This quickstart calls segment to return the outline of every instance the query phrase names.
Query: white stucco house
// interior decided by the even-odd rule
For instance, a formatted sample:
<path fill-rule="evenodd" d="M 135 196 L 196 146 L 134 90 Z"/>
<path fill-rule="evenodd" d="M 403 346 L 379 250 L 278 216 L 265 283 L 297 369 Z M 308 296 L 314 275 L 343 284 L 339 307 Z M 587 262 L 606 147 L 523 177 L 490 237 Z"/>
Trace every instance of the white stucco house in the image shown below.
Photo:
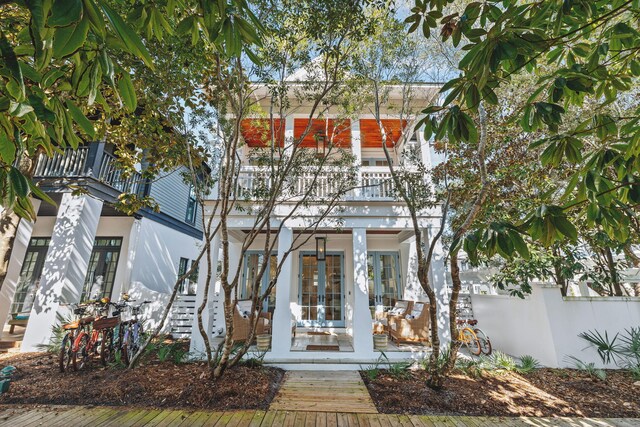
<path fill-rule="evenodd" d="M 303 368 L 311 364 L 325 363 L 352 366 L 377 360 L 381 356 L 372 343 L 375 314 L 394 306 L 396 300 L 428 301 L 418 282 L 414 231 L 406 204 L 392 195 L 392 180 L 382 146 L 382 137 L 370 106 L 346 119 L 325 110 L 321 117 L 310 117 L 311 102 L 298 95 L 305 73 L 298 73 L 288 83 L 290 93 L 288 109 L 283 114 L 268 120 L 269 112 L 278 111 L 270 105 L 271 97 L 266 87 L 256 86 L 254 94 L 259 113 L 242 121 L 243 148 L 240 158 L 239 187 L 250 188 L 260 179 L 261 167 L 254 164 L 251 153 L 262 144 L 258 128 L 272 136 L 281 147 L 302 139 L 301 146 L 309 150 L 320 150 L 327 140 L 351 152 L 358 167 L 357 178 L 358 186 L 341 199 L 339 207 L 323 220 L 309 241 L 286 258 L 275 288 L 262 309 L 272 314 L 272 345 L 264 360 L 284 366 Z M 281 261 L 298 233 L 315 220 L 323 207 L 313 203 L 289 216 L 294 202 L 283 200 L 277 207 L 271 219 L 274 227 L 284 222 L 275 250 L 269 254 L 264 253 L 264 233 L 243 253 L 241 248 L 255 220 L 250 211 L 238 208 L 232 212 L 228 223 L 230 228 L 230 269 L 233 273 L 240 267 L 241 276 L 238 299 L 245 299 L 254 273 L 265 260 L 268 264 L 263 282 L 266 288 L 272 266 Z M 415 116 L 400 116 L 396 111 L 408 94 L 400 86 L 391 88 L 382 110 L 382 122 L 389 135 L 388 143 L 394 164 L 402 163 L 408 150 L 416 151 L 427 168 L 432 164 L 432 149 L 420 129 L 414 128 Z M 219 284 L 205 296 L 203 286 L 198 287 L 197 306 L 206 298 L 208 302 L 205 325 L 214 341 L 222 336 L 225 327 L 221 291 Z M 434 235 L 440 226 L 441 216 L 439 206 L 422 211 L 418 222 L 426 235 Z M 412 87 L 411 103 L 422 107 L 436 97 L 440 87 L 432 83 Z M 432 282 L 444 297 L 446 290 L 442 249 L 438 245 L 431 273 Z M 416 347 L 394 346 L 387 355 L 391 358 L 422 358 L 429 347 L 425 345 Z M 322 172 L 317 185 L 330 193 L 333 183 L 332 172 Z M 204 351 L 198 327 L 194 322 L 191 351 Z M 213 239 L 212 266 L 219 262 L 220 233 Z M 205 203 L 205 213 L 211 216 L 217 199 L 213 197 Z M 315 350 L 314 342 L 328 343 L 332 337 L 334 345 Z M 308 184 L 303 176 L 295 185 L 302 189 Z M 403 131 L 408 138 L 400 138 Z M 292 323 L 296 325 L 294 338 Z"/>
<path fill-rule="evenodd" d="M 112 144 L 93 141 L 74 150 L 67 149 L 51 158 L 41 156 L 34 176 L 44 191 L 56 202 L 56 207 L 35 199 L 37 218 L 34 222 L 22 220 L 19 226 L 6 278 L 0 290 L 0 331 L 4 330 L 3 339 L 12 339 L 5 325 L 12 319 L 21 319 L 27 328 L 16 327 L 16 333 L 24 333 L 21 351 L 33 351 L 50 340 L 52 326 L 70 315 L 68 304 L 104 296 L 117 300 L 122 292 L 128 292 L 133 299 L 154 301 L 147 309 L 150 320 L 157 316 L 150 314 L 161 310 L 178 276 L 186 271 L 198 256 L 202 238 L 200 210 L 192 193 L 190 184 L 186 183 L 180 170 L 167 172 L 152 181 L 142 179 L 138 173 L 126 178 L 116 167 Z M 122 192 L 132 192 L 153 197 L 160 207 L 159 213 L 145 207 L 130 217 L 116 210 L 112 205 Z M 184 283 L 184 295 L 196 292 L 191 283 Z"/>

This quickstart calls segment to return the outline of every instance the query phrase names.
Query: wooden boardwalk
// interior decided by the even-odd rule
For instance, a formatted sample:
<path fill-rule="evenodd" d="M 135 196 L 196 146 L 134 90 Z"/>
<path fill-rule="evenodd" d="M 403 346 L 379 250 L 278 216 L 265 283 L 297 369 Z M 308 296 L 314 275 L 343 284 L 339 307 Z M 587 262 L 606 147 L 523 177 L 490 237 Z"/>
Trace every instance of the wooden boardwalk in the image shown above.
<path fill-rule="evenodd" d="M 287 371 L 279 391 L 270 406 L 270 410 L 301 411 L 328 412 L 377 413 L 377 410 L 362 379 L 357 371 Z"/>
<path fill-rule="evenodd" d="M 640 426 L 640 419 L 535 418 L 475 417 L 430 416 L 329 412 L 271 411 L 236 411 L 222 412 L 138 409 L 107 407 L 73 407 L 55 406 L 32 408 L 13 406 L 2 406 L 0 410 L 0 427 L 82 427 L 86 426 L 97 427 L 179 427 L 194 426 L 265 427 L 296 426 L 323 427 L 481 427 L 504 426 L 522 427 L 526 426 L 549 427 L 625 427 Z"/>

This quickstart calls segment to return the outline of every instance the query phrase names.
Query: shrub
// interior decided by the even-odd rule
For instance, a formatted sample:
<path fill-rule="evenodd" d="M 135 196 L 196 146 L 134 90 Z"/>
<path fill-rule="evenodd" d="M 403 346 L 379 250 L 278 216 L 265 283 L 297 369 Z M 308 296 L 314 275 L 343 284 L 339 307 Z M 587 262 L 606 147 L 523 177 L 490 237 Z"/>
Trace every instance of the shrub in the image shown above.
<path fill-rule="evenodd" d="M 584 362 L 575 357 L 572 356 L 568 358 L 573 364 L 575 368 L 586 373 L 590 378 L 595 379 L 602 381 L 606 380 L 606 372 L 603 370 L 595 367 L 595 365 L 593 362 L 587 363 Z"/>
<path fill-rule="evenodd" d="M 476 378 L 482 377 L 483 373 L 487 370 L 486 360 L 482 358 L 476 359 L 459 358 L 456 362 L 456 368 L 458 369 L 467 375 Z"/>
<path fill-rule="evenodd" d="M 629 370 L 632 375 L 636 378 L 640 378 L 640 327 L 632 327 L 621 333 L 617 333 L 610 339 L 606 330 L 603 335 L 598 330 L 582 332 L 579 336 L 595 348 L 603 364 L 615 364 L 617 367 Z"/>
<path fill-rule="evenodd" d="M 528 374 L 534 371 L 540 367 L 540 364 L 537 359 L 529 355 L 525 355 L 520 358 L 520 363 L 516 365 L 515 371 L 521 374 Z"/>
<path fill-rule="evenodd" d="M 495 351 L 489 358 L 489 362 L 495 370 L 514 371 L 516 368 L 516 363 L 514 359 L 510 356 L 500 351 Z"/>

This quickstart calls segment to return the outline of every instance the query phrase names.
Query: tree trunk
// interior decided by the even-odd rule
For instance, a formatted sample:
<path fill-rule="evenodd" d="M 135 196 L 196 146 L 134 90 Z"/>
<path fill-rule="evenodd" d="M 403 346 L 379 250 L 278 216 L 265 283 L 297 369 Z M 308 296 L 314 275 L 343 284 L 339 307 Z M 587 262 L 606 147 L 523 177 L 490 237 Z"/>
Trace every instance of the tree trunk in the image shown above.
<path fill-rule="evenodd" d="M 558 248 L 554 245 L 552 248 L 552 252 L 554 256 L 553 264 L 555 276 L 556 283 L 561 289 L 561 296 L 567 296 L 568 283 L 566 279 L 562 273 L 562 269 L 560 255 Z"/>
<path fill-rule="evenodd" d="M 231 289 L 226 286 L 224 290 L 225 296 L 224 313 L 226 326 L 225 337 L 219 359 L 213 362 L 216 364 L 213 368 L 213 378 L 217 379 L 221 377 L 227 367 L 227 362 L 229 361 L 231 353 L 233 349 L 233 316 L 235 308 L 231 296 Z"/>
<path fill-rule="evenodd" d="M 0 215 L 0 232 L 1 236 L 0 245 L 0 288 L 1 290 L 7 274 L 7 270 L 9 265 L 18 227 L 20 222 L 20 218 L 12 209 L 5 209 Z"/>
<path fill-rule="evenodd" d="M 605 247 L 604 252 L 606 257 L 607 265 L 609 272 L 611 283 L 613 287 L 614 295 L 617 296 L 623 296 L 623 291 L 619 279 L 616 266 L 613 257 L 610 247 Z"/>
<path fill-rule="evenodd" d="M 452 286 L 452 292 L 449 304 L 449 309 L 450 333 L 452 338 L 449 356 L 444 368 L 444 372 L 443 375 L 447 376 L 454 369 L 457 358 L 457 354 L 461 346 L 461 342 L 458 338 L 457 321 L 457 310 L 459 294 L 461 289 L 460 270 L 458 260 L 458 253 L 454 251 L 451 254 L 450 259 Z"/>

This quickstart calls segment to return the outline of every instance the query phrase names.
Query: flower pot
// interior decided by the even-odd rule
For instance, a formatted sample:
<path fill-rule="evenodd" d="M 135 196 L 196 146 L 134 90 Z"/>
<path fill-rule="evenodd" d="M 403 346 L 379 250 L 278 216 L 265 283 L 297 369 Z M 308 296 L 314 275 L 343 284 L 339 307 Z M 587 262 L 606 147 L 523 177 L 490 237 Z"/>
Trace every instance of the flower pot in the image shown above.
<path fill-rule="evenodd" d="M 260 351 L 268 351 L 270 347 L 271 341 L 271 335 L 269 334 L 261 334 L 263 335 L 258 335 L 256 338 L 257 349 Z"/>
<path fill-rule="evenodd" d="M 374 344 L 374 348 L 382 350 L 387 348 L 388 342 L 388 336 L 385 334 L 374 334 L 373 336 Z"/>

